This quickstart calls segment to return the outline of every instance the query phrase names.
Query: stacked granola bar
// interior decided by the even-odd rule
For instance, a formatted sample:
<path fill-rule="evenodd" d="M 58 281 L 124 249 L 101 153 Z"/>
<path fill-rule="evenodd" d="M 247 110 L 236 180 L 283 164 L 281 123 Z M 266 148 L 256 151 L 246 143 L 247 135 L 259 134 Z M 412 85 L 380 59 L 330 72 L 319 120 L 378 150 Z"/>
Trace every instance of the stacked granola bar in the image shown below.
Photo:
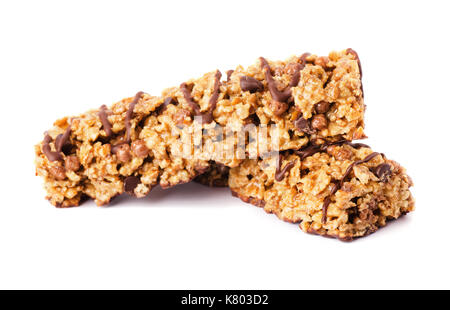
<path fill-rule="evenodd" d="M 364 138 L 364 95 L 361 80 L 362 73 L 359 58 L 355 51 L 348 49 L 321 57 L 307 53 L 281 61 L 271 61 L 261 57 L 255 64 L 245 69 L 240 66 L 223 74 L 217 70 L 167 89 L 155 97 L 143 92 L 122 100 L 108 107 L 104 105 L 78 116 L 59 119 L 44 135 L 43 141 L 36 146 L 36 174 L 43 177 L 48 200 L 57 207 L 78 206 L 85 198 L 93 198 L 98 205 L 104 205 L 124 192 L 137 197 L 145 197 L 156 185 L 166 188 L 194 180 L 213 186 L 229 186 L 233 193 L 245 201 L 257 205 L 287 221 L 298 223 L 304 231 L 346 239 L 367 235 L 385 224 L 387 220 L 396 218 L 414 209 L 414 201 L 408 189 L 412 184 L 404 169 L 381 154 L 372 152 L 368 146 L 351 142 Z"/>

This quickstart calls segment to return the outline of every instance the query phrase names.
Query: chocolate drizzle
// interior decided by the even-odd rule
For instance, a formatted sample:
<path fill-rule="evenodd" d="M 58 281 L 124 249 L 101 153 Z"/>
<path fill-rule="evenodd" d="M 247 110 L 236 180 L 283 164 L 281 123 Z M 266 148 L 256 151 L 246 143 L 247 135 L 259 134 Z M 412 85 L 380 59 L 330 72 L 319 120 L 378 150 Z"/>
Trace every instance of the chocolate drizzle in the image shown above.
<path fill-rule="evenodd" d="M 133 116 L 135 106 L 144 93 L 145 92 L 139 91 L 135 96 L 131 103 L 130 101 L 129 107 L 126 114 L 125 120 L 126 134 L 124 140 L 123 140 L 115 145 L 111 145 L 111 151 L 114 155 L 121 146 L 125 144 L 129 144 L 131 141 L 131 120 Z"/>
<path fill-rule="evenodd" d="M 227 80 L 225 81 L 229 82 L 231 78 L 232 73 L 233 75 L 234 70 L 228 70 L 227 72 L 226 70 Z"/>
<path fill-rule="evenodd" d="M 325 152 L 329 146 L 338 146 L 346 144 L 354 148 L 363 148 L 363 147 L 367 148 L 370 146 L 360 143 L 353 143 L 349 141 L 345 140 L 341 140 L 339 141 L 326 143 L 319 145 L 309 145 L 299 150 L 295 150 L 294 153 L 300 156 L 301 160 L 303 160 L 308 157 L 320 152 Z"/>
<path fill-rule="evenodd" d="M 259 92 L 264 90 L 264 87 L 262 83 L 256 79 L 252 77 L 248 76 L 244 76 L 240 77 L 240 86 L 243 92 L 244 91 L 248 91 L 251 93 Z"/>
<path fill-rule="evenodd" d="M 215 76 L 215 82 L 213 90 L 213 94 L 209 101 L 210 111 L 211 115 L 213 111 L 216 107 L 219 95 L 220 85 L 220 79 L 222 75 L 220 71 L 218 69 Z"/>
<path fill-rule="evenodd" d="M 324 144 L 322 145 L 311 145 L 306 147 L 299 150 L 295 150 L 294 153 L 300 156 L 301 160 L 303 160 L 308 157 L 314 155 L 315 153 L 322 152 L 326 151 L 326 150 L 329 145 L 328 144 Z"/>
<path fill-rule="evenodd" d="M 291 88 L 297 86 L 301 76 L 301 70 L 305 67 L 306 63 L 306 59 L 309 55 L 309 53 L 304 53 L 300 58 L 303 64 L 296 64 L 291 80 L 288 86 L 285 90 L 281 91 L 277 88 L 276 82 L 273 78 L 270 66 L 266 59 L 260 56 L 261 65 L 261 69 L 265 70 L 265 77 L 268 85 L 269 91 L 272 97 L 275 101 L 288 103 L 292 97 Z"/>
<path fill-rule="evenodd" d="M 66 146 L 71 145 L 67 142 L 69 142 L 69 140 L 71 132 L 71 126 L 70 124 L 64 133 L 64 134 L 59 134 L 55 140 L 55 145 L 56 151 L 60 152 L 64 152 L 63 148 Z"/>
<path fill-rule="evenodd" d="M 369 169 L 383 182 L 387 182 L 389 176 L 392 174 L 391 167 L 389 164 L 385 163 L 384 163 L 382 164 L 381 164 L 376 167 Z"/>
<path fill-rule="evenodd" d="M 295 165 L 296 161 L 297 160 L 292 161 L 287 163 L 283 169 L 281 169 L 282 161 L 282 155 L 279 155 L 278 157 L 278 161 L 277 168 L 275 174 L 275 180 L 279 182 L 281 182 L 284 178 L 286 173 Z"/>
<path fill-rule="evenodd" d="M 260 56 L 261 66 L 264 71 L 265 69 L 265 77 L 268 85 L 269 91 L 272 97 L 275 101 L 282 102 L 287 102 L 287 100 L 291 98 L 291 87 L 288 87 L 283 91 L 278 90 L 276 83 L 272 76 L 270 66 L 265 58 L 261 57 Z"/>
<path fill-rule="evenodd" d="M 112 133 L 112 128 L 110 122 L 108 121 L 107 112 L 106 113 L 107 108 L 106 105 L 102 105 L 98 113 L 99 117 L 106 135 L 108 138 L 112 136 L 113 132 Z"/>
<path fill-rule="evenodd" d="M 186 101 L 193 111 L 195 115 L 198 115 L 200 112 L 200 108 L 196 102 L 192 99 L 191 92 L 188 88 L 188 86 L 185 82 L 180 85 L 180 90 L 181 90 Z"/>
<path fill-rule="evenodd" d="M 43 152 L 50 161 L 58 161 L 63 159 L 61 152 L 57 151 L 51 151 L 51 148 L 49 143 L 52 142 L 52 138 L 47 134 L 49 133 L 45 133 L 45 136 L 43 141 L 42 150 Z"/>
<path fill-rule="evenodd" d="M 348 141 L 345 141 L 345 145 L 346 144 L 358 149 L 359 148 L 369 148 L 369 146 L 365 144 L 361 143 L 352 143 Z"/>
<path fill-rule="evenodd" d="M 52 143 L 52 138 L 51 138 L 46 131 L 45 136 L 43 141 L 42 150 L 42 151 L 50 161 L 56 161 L 63 160 L 63 157 L 61 153 L 65 151 L 70 151 L 66 148 L 63 147 L 67 146 L 71 146 L 69 142 L 69 140 L 71 132 L 71 125 L 69 125 L 63 134 L 59 134 L 56 138 L 54 142 L 55 150 L 57 151 L 52 151 L 50 145 L 51 141 Z"/>
<path fill-rule="evenodd" d="M 382 154 L 375 152 L 374 152 L 369 155 L 363 159 L 361 160 L 356 161 L 349 165 L 344 174 L 341 180 L 336 183 L 334 183 L 329 195 L 324 199 L 324 202 L 322 208 L 322 223 L 325 224 L 327 220 L 327 213 L 328 207 L 331 202 L 331 196 L 335 194 L 343 185 L 347 177 L 348 177 L 355 166 L 368 162 L 378 155 L 382 155 Z"/>
<path fill-rule="evenodd" d="M 187 103 L 191 108 L 193 112 L 194 116 L 202 116 L 202 122 L 207 124 L 213 122 L 213 112 L 217 104 L 218 99 L 219 95 L 220 85 L 220 81 L 222 74 L 218 69 L 215 75 L 215 81 L 213 89 L 212 95 L 209 101 L 209 109 L 205 112 L 201 112 L 200 106 L 193 99 L 191 94 L 191 90 L 189 90 L 187 83 L 181 83 L 180 88 Z"/>
<path fill-rule="evenodd" d="M 137 93 L 132 101 L 129 105 L 128 111 L 127 111 L 125 119 L 126 133 L 126 137 L 125 139 L 126 143 L 130 143 L 131 141 L 131 120 L 133 116 L 135 106 L 138 102 L 141 97 L 141 96 L 145 93 L 141 91 Z"/>
<path fill-rule="evenodd" d="M 156 111 L 158 114 L 162 113 L 167 109 L 168 105 L 176 103 L 174 99 L 171 97 L 166 97 L 164 101 L 156 110 Z"/>

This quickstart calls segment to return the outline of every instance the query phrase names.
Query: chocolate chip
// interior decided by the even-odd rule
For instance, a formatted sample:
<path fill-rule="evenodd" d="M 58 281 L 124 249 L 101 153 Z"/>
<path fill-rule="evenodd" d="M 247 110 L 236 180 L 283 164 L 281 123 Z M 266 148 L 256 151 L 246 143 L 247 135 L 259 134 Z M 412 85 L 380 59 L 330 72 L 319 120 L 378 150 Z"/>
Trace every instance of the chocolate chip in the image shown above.
<path fill-rule="evenodd" d="M 106 105 L 102 105 L 98 113 L 99 117 L 106 135 L 106 137 L 111 137 L 113 133 L 111 128 L 112 128 L 107 116 L 107 109 Z"/>
<path fill-rule="evenodd" d="M 293 122 L 294 126 L 301 131 L 307 134 L 314 134 L 315 132 L 311 127 L 309 120 L 305 119 L 301 116 Z"/>
<path fill-rule="evenodd" d="M 291 80 L 289 84 L 289 88 L 298 86 L 298 84 L 300 80 L 301 75 L 301 71 L 305 66 L 304 64 L 300 64 L 296 63 L 297 64 L 293 65 L 294 69 Z"/>
<path fill-rule="evenodd" d="M 275 116 L 281 116 L 289 107 L 287 103 L 276 101 L 275 102 L 274 100 L 269 103 L 269 106 Z"/>
<path fill-rule="evenodd" d="M 59 166 L 53 166 L 49 168 L 50 175 L 51 174 L 55 179 L 60 180 L 64 180 L 66 177 L 65 169 L 63 167 Z"/>
<path fill-rule="evenodd" d="M 130 195 L 135 196 L 136 196 L 134 192 L 135 188 L 141 183 L 139 178 L 135 176 L 130 176 L 124 179 L 124 191 Z"/>
<path fill-rule="evenodd" d="M 326 70 L 327 69 L 327 65 L 329 61 L 329 58 L 325 56 L 321 56 L 319 57 L 315 60 L 314 64 L 317 65 L 321 66 L 322 68 Z"/>
<path fill-rule="evenodd" d="M 327 118 L 326 118 L 324 114 L 316 114 L 318 115 L 314 115 L 311 121 L 311 126 L 313 129 L 322 130 L 327 128 L 328 124 Z"/>
<path fill-rule="evenodd" d="M 148 155 L 149 151 L 144 140 L 136 140 L 131 144 L 131 148 L 134 154 L 138 157 L 144 158 Z"/>
<path fill-rule="evenodd" d="M 78 171 L 80 168 L 80 162 L 77 156 L 73 155 L 71 156 L 67 156 L 64 163 L 66 170 L 74 171 Z"/>
<path fill-rule="evenodd" d="M 116 154 L 119 149 L 124 145 L 128 143 L 122 141 L 114 145 L 111 145 L 111 152 L 112 154 Z"/>
<path fill-rule="evenodd" d="M 321 101 L 315 105 L 315 109 L 316 113 L 321 114 L 323 114 L 329 111 L 330 105 L 330 103 L 325 101 Z"/>
<path fill-rule="evenodd" d="M 305 53 L 304 53 L 300 56 L 300 60 L 301 60 L 303 65 L 307 65 L 305 64 L 309 61 L 307 59 L 311 54 L 307 52 Z"/>
<path fill-rule="evenodd" d="M 111 149 L 112 153 L 116 154 L 118 160 L 121 162 L 125 163 L 131 160 L 130 146 L 128 144 L 122 143 L 124 144 L 117 145 Z"/>
<path fill-rule="evenodd" d="M 371 169 L 372 172 L 383 182 L 387 182 L 387 180 L 392 173 L 390 165 L 386 163 L 383 163 L 374 168 Z"/>
<path fill-rule="evenodd" d="M 259 92 L 264 90 L 264 87 L 262 83 L 256 79 L 252 77 L 248 76 L 242 76 L 240 79 L 240 86 L 243 91 L 248 91 L 251 93 Z"/>

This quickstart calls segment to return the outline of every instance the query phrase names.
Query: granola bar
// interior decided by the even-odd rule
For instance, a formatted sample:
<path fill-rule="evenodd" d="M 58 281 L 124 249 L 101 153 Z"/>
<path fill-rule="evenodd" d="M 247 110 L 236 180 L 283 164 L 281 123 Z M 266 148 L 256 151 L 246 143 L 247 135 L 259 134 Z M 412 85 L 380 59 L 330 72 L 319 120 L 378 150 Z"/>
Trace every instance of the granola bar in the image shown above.
<path fill-rule="evenodd" d="M 294 56 L 285 61 L 271 61 L 261 58 L 253 65 L 245 69 L 241 66 L 227 72 L 227 78 L 222 80 L 222 74 L 217 70 L 163 91 L 160 97 L 141 92 L 132 97 L 123 99 L 109 107 L 103 106 L 75 117 L 65 117 L 55 121 L 53 128 L 44 133 L 44 139 L 35 147 L 36 159 L 36 174 L 43 177 L 48 200 L 54 205 L 60 207 L 78 206 L 85 198 L 91 197 L 99 205 L 108 204 L 112 198 L 125 192 L 138 197 L 144 197 L 157 185 L 165 188 L 188 182 L 206 171 L 212 161 L 228 167 L 237 167 L 248 154 L 251 148 L 256 149 L 255 157 L 267 152 L 259 148 L 255 141 L 248 141 L 240 155 L 236 151 L 226 156 L 219 150 L 239 149 L 234 133 L 242 132 L 250 124 L 262 126 L 276 125 L 276 131 L 269 132 L 268 141 L 277 140 L 277 144 L 270 143 L 269 151 L 298 149 L 313 141 L 336 141 L 342 139 L 350 140 L 364 138 L 364 104 L 359 57 L 352 49 L 330 53 L 328 57 L 320 57 L 306 53 L 299 56 Z M 191 139 L 194 130 L 200 130 L 203 134 L 199 140 Z"/>
<path fill-rule="evenodd" d="M 298 151 L 287 151 L 279 155 L 257 160 L 247 160 L 238 167 L 229 170 L 229 186 L 233 194 L 244 201 L 263 208 L 266 212 L 276 214 L 280 219 L 294 223 L 300 223 L 300 227 L 303 231 L 346 240 L 367 235 L 386 225 L 387 220 L 396 219 L 402 215 L 414 210 L 414 200 L 409 190 L 413 183 L 402 167 L 397 163 L 386 158 L 384 154 L 373 152 L 367 145 L 346 142 L 311 145 Z"/>
<path fill-rule="evenodd" d="M 161 107 L 168 101 L 139 92 L 134 98 L 127 98 L 107 108 L 103 106 L 97 110 L 93 110 L 74 118 L 63 118 L 54 123 L 54 127 L 45 133 L 44 141 L 36 146 L 36 173 L 44 178 L 44 184 L 51 204 L 60 207 L 78 206 L 86 197 L 93 198 L 98 205 L 107 204 L 112 198 L 125 192 L 138 197 L 144 197 L 158 184 L 165 188 L 188 182 L 201 173 L 209 166 L 208 161 L 200 159 L 186 160 L 173 154 L 171 147 L 176 139 L 171 133 L 170 127 L 174 125 L 174 119 L 168 115 L 163 115 Z M 170 109 L 176 107 L 171 105 Z"/>

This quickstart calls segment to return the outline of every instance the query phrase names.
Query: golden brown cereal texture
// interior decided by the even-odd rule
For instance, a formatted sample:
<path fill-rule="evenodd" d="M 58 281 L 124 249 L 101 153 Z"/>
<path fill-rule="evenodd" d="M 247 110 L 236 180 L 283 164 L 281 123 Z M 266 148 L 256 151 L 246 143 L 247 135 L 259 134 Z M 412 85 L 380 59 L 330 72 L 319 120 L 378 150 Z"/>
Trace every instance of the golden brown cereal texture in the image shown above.
<path fill-rule="evenodd" d="M 365 158 L 372 153 L 370 147 L 356 148 L 349 145 L 328 147 L 327 151 L 317 153 L 302 160 L 300 156 L 292 153 L 286 152 L 283 157 L 282 166 L 295 161 L 295 164 L 280 182 L 275 180 L 277 158 L 273 157 L 257 160 L 246 160 L 238 167 L 231 169 L 229 175 L 229 186 L 233 193 L 244 201 L 263 207 L 266 212 L 276 214 L 280 219 L 290 222 L 300 224 L 300 228 L 304 231 L 346 240 L 367 235 L 386 225 L 387 220 L 396 219 L 402 215 L 414 210 L 414 200 L 409 190 L 412 183 L 405 170 L 396 162 L 386 159 L 382 155 L 378 155 L 366 163 L 355 165 L 340 189 L 335 194 L 330 196 L 331 202 L 325 214 L 326 222 L 322 221 L 324 200 L 330 195 L 333 185 L 342 179 L 348 167 L 354 162 Z M 381 180 L 374 172 L 374 168 L 384 163 L 388 164 L 391 172 L 387 180 Z M 343 158 L 338 158 L 337 154 L 348 154 Z"/>
<path fill-rule="evenodd" d="M 162 103 L 162 99 L 144 94 L 135 108 L 132 120 L 131 148 L 126 144 L 128 152 L 128 157 L 121 156 L 123 147 L 118 148 L 117 154 L 112 151 L 112 146 L 118 144 L 123 141 L 125 128 L 124 121 L 127 108 L 133 98 L 127 98 L 113 105 L 109 110 L 108 119 L 115 135 L 111 140 L 107 139 L 98 115 L 98 110 L 93 110 L 77 117 L 61 119 L 55 122 L 54 127 L 47 132 L 54 140 L 60 134 L 64 132 L 70 123 L 71 127 L 70 143 L 73 147 L 69 154 L 63 154 L 64 160 L 77 158 L 80 167 L 76 170 L 65 169 L 65 178 L 55 175 L 55 171 L 64 171 L 62 163 L 58 161 L 49 161 L 42 151 L 42 143 L 35 146 L 36 156 L 36 173 L 44 178 L 44 185 L 47 192 L 47 197 L 53 205 L 60 207 L 78 206 L 86 195 L 94 200 L 99 205 L 105 205 L 114 197 L 124 192 L 124 178 L 133 175 L 139 176 L 140 183 L 134 190 L 135 197 L 142 197 L 148 194 L 153 187 L 159 184 L 163 187 L 168 187 L 187 182 L 191 180 L 209 165 L 207 161 L 199 159 L 191 160 L 186 160 L 176 157 L 171 150 L 176 139 L 171 133 L 171 128 L 175 126 L 170 113 L 158 115 L 153 111 Z M 51 146 L 54 151 L 56 146 L 52 142 Z M 173 106 L 166 110 L 174 110 Z"/>
<path fill-rule="evenodd" d="M 105 205 L 114 197 L 124 193 L 124 179 L 131 176 L 138 177 L 139 182 L 131 192 L 137 197 L 144 197 L 157 185 L 166 188 L 188 182 L 206 171 L 212 161 L 227 167 L 238 167 L 242 160 L 254 150 L 254 156 L 261 156 L 267 152 L 302 148 L 311 141 L 330 141 L 344 139 L 350 140 L 365 137 L 363 130 L 364 106 L 358 62 L 354 54 L 344 51 L 330 53 L 329 57 L 319 57 L 312 55 L 304 59 L 299 56 L 294 56 L 285 61 L 269 61 L 272 73 L 280 90 L 286 89 L 293 79 L 292 68 L 300 64 L 304 65 L 298 84 L 292 86 L 292 97 L 287 110 L 279 116 L 273 110 L 273 101 L 259 60 L 246 69 L 238 65 L 227 81 L 221 81 L 211 123 L 198 124 L 194 119 L 193 111 L 179 87 L 168 88 L 158 97 L 143 93 L 134 107 L 130 123 L 130 141 L 126 141 L 126 119 L 133 97 L 126 98 L 105 109 L 111 127 L 112 137 L 106 133 L 99 115 L 99 108 L 74 117 L 65 117 L 56 121 L 48 133 L 52 140 L 49 147 L 56 152 L 55 140 L 70 126 L 69 147 L 64 150 L 61 161 L 50 161 L 43 152 L 43 141 L 36 146 L 36 174 L 43 178 L 48 200 L 54 205 L 61 207 L 77 206 L 87 197 L 93 198 L 98 205 Z M 269 145 L 268 149 L 259 148 L 254 140 L 248 142 L 239 154 L 233 151 L 229 157 L 224 152 L 236 146 L 235 134 L 249 125 L 276 126 L 276 130 L 267 132 L 269 142 L 279 139 L 278 146 Z M 203 113 L 208 111 L 216 80 L 216 71 L 211 71 L 200 78 L 187 81 L 193 99 Z M 318 113 L 314 107 L 321 101 L 327 102 L 328 111 L 318 110 L 323 123 L 311 134 L 304 133 L 295 126 L 295 120 L 302 116 L 310 122 Z M 260 81 L 265 89 L 257 92 L 242 91 L 239 80 L 244 76 L 250 76 Z M 197 126 L 207 134 L 198 141 L 190 141 L 192 130 Z M 187 145 L 192 156 L 185 156 L 182 150 Z M 168 106 L 163 105 L 168 96 L 174 98 Z M 218 128 L 224 129 L 222 138 L 218 138 Z M 127 144 L 122 149 L 113 147 L 123 143 Z M 222 145 L 228 146 L 221 152 Z"/>

